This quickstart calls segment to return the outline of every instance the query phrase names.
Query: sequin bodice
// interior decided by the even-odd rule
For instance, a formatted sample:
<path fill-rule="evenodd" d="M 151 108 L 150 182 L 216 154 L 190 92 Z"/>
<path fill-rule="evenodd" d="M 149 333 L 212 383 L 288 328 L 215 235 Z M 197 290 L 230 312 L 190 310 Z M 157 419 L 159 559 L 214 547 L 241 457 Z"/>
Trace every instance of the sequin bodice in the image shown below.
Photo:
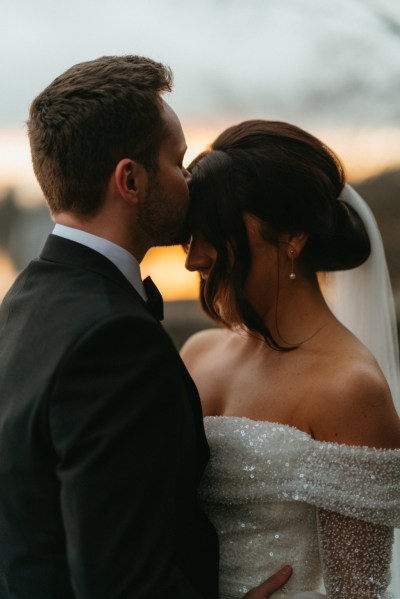
<path fill-rule="evenodd" d="M 318 598 L 323 591 L 330 598 L 386 598 L 391 596 L 385 590 L 388 586 L 393 527 L 400 524 L 400 450 L 377 450 L 315 441 L 308 434 L 289 426 L 234 417 L 205 417 L 205 427 L 211 451 L 211 459 L 201 485 L 200 497 L 205 511 L 218 530 L 220 542 L 220 583 L 221 597 L 240 597 L 286 563 L 293 564 L 294 574 L 283 594 L 277 593 L 274 597 L 296 597 L 298 593 L 309 592 L 302 597 Z M 376 560 L 369 573 L 376 583 L 373 596 L 370 585 L 363 595 L 364 582 L 357 579 L 357 564 L 350 574 L 352 592 L 345 587 L 348 582 L 341 579 L 343 563 L 356 562 L 360 540 L 353 542 L 360 533 L 368 540 L 369 549 Z M 321 586 L 324 578 L 326 590 Z"/>

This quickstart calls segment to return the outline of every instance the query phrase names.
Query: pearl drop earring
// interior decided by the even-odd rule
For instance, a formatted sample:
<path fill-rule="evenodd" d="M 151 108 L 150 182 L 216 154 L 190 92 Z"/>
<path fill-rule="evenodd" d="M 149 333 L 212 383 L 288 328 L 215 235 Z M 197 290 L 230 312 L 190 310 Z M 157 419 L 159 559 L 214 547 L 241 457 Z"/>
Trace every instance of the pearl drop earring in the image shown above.
<path fill-rule="evenodd" d="M 291 262 L 291 271 L 289 275 L 290 280 L 295 280 L 296 278 L 296 274 L 294 271 L 294 261 L 295 253 L 293 249 L 290 250 Z"/>

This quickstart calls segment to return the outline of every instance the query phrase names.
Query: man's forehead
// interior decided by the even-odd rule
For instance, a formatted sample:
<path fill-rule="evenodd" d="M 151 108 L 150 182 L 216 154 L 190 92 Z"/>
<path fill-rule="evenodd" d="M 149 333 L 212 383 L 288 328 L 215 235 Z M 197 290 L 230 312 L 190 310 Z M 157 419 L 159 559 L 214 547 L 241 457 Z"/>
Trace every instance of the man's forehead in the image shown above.
<path fill-rule="evenodd" d="M 168 103 L 162 100 L 162 104 L 163 108 L 162 109 L 164 113 L 164 119 L 170 132 L 176 137 L 182 140 L 182 144 L 186 145 L 181 123 L 177 115 Z"/>

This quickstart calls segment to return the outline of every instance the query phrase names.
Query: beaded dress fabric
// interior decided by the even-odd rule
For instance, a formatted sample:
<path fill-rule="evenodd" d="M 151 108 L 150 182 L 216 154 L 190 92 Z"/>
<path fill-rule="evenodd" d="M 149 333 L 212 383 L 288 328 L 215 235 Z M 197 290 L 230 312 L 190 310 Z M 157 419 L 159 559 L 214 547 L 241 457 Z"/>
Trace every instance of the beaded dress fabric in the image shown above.
<path fill-rule="evenodd" d="M 245 593 L 288 562 L 294 567 L 294 574 L 283 590 L 273 595 L 278 598 L 314 599 L 325 597 L 330 599 L 399 599 L 388 591 L 394 527 L 400 527 L 400 450 L 387 450 L 357 447 L 317 441 L 307 434 L 294 427 L 239 417 L 210 416 L 205 418 L 205 427 L 211 451 L 211 459 L 201 484 L 200 497 L 203 508 L 217 529 L 220 541 L 220 598 L 242 598 Z"/>

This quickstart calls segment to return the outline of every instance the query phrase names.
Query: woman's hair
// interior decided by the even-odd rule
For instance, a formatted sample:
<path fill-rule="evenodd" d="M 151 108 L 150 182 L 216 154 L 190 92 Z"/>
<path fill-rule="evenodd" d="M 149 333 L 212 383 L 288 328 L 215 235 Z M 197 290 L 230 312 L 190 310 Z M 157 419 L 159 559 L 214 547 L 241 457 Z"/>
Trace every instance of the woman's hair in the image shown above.
<path fill-rule="evenodd" d="M 306 275 L 312 277 L 318 272 L 351 269 L 361 264 L 369 257 L 370 247 L 369 240 L 361 219 L 348 205 L 338 199 L 345 182 L 343 167 L 337 156 L 318 139 L 297 127 L 283 122 L 251 120 L 229 128 L 219 135 L 207 151 L 196 157 L 189 167 L 192 174 L 189 224 L 194 232 L 199 231 L 217 250 L 217 259 L 206 282 L 202 280 L 200 297 L 204 309 L 212 319 L 227 326 L 240 323 L 251 331 L 260 333 L 271 347 L 282 350 L 244 295 L 244 284 L 250 268 L 251 256 L 247 233 L 243 217 L 245 213 L 255 216 L 261 224 L 261 232 L 266 240 L 277 246 L 279 234 L 306 232 L 308 238 L 299 259 Z M 222 296 L 227 310 L 220 313 L 217 305 Z"/>

